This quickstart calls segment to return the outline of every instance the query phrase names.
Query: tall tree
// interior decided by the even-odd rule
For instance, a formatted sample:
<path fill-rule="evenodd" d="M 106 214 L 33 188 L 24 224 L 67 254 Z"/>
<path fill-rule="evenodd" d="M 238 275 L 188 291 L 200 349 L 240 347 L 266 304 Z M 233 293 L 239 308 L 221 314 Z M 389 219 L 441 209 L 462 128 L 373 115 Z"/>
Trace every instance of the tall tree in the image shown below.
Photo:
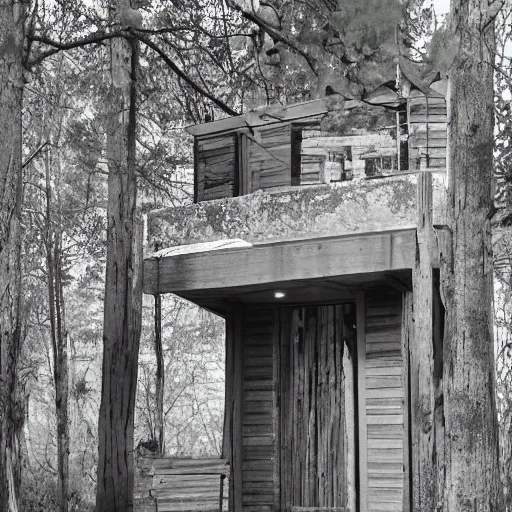
<path fill-rule="evenodd" d="M 498 463 L 498 432 L 495 393 L 494 350 L 491 307 L 492 297 L 492 245 L 490 220 L 493 214 L 492 168 L 493 160 L 493 109 L 494 20 L 502 1 L 472 0 L 451 0 L 450 29 L 453 46 L 452 63 L 449 71 L 448 128 L 448 208 L 447 244 L 442 251 L 442 282 L 446 314 L 443 371 L 445 435 L 444 442 L 444 484 L 443 510 L 453 512 L 479 511 L 486 512 L 504 510 Z"/>
<path fill-rule="evenodd" d="M 63 279 L 63 237 L 61 211 L 54 216 L 53 207 L 53 195 L 50 176 L 50 153 L 47 148 L 44 159 L 45 175 L 46 212 L 45 221 L 45 241 L 47 274 L 47 283 L 50 329 L 50 336 L 52 344 L 53 362 L 53 373 L 55 389 L 55 404 L 57 423 L 57 449 L 58 471 L 59 506 L 60 512 L 68 512 L 69 468 L 69 440 L 68 407 L 69 395 L 68 372 L 67 335 L 65 325 L 65 317 Z M 56 186 L 60 186 L 59 179 Z"/>
<path fill-rule="evenodd" d="M 140 227 L 135 220 L 136 195 L 135 156 L 136 130 L 136 80 L 138 69 L 138 45 L 134 38 L 117 38 L 111 42 L 111 86 L 108 100 L 109 112 L 106 129 L 107 135 L 106 157 L 109 170 L 107 224 L 107 257 L 104 310 L 102 392 L 99 420 L 99 453 L 96 504 L 97 512 L 133 511 L 133 484 L 134 478 L 133 455 L 134 412 L 136 395 L 142 304 L 142 283 L 141 279 L 142 237 Z M 117 0 L 115 15 L 117 22 L 128 10 L 133 11 L 128 0 Z"/>
<path fill-rule="evenodd" d="M 12 0 L 1 0 L 0 5 L 0 131 L 1 135 L 0 158 L 0 367 L 0 506 L 10 512 L 17 511 L 17 485 L 14 468 L 16 455 L 15 427 L 16 421 L 15 415 L 16 375 L 20 350 L 20 319 L 19 315 L 20 299 L 20 229 L 22 150 L 22 120 L 21 116 L 23 83 L 23 49 L 25 29 L 26 3 Z"/>

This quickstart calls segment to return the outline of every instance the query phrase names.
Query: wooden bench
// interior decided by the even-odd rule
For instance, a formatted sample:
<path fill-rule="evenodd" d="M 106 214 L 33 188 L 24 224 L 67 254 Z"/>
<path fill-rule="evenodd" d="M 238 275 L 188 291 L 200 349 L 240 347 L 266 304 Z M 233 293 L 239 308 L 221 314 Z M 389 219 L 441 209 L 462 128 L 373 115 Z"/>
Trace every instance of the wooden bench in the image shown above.
<path fill-rule="evenodd" d="M 153 480 L 150 495 L 154 498 L 157 512 L 222 512 L 228 510 L 228 494 L 227 477 L 229 473 L 229 464 L 226 459 L 210 458 L 203 458 L 199 459 L 187 458 L 182 459 L 166 457 L 155 459 L 152 468 Z"/>

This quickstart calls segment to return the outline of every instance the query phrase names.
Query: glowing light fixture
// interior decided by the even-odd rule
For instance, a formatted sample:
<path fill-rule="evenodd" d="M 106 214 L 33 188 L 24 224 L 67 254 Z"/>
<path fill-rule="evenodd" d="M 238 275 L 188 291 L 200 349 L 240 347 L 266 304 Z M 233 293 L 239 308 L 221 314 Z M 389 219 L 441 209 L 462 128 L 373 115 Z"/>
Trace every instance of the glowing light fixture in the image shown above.
<path fill-rule="evenodd" d="M 285 297 L 286 296 L 285 292 L 277 290 L 274 293 L 274 297 L 277 299 L 281 299 Z"/>

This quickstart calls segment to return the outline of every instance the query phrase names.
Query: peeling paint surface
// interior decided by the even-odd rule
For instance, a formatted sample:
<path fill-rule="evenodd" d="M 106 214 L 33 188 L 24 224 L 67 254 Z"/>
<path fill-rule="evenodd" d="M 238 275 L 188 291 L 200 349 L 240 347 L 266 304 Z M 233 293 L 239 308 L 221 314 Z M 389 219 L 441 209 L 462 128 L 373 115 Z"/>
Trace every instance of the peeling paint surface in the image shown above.
<path fill-rule="evenodd" d="M 245 196 L 223 199 L 175 208 L 168 208 L 151 212 L 148 219 L 148 252 L 168 247 L 236 238 L 252 243 L 257 243 L 304 238 L 311 238 L 356 233 L 408 228 L 416 226 L 416 175 L 403 176 L 371 180 L 359 180 L 315 186 L 283 187 L 279 189 L 260 191 Z M 437 177 L 434 181 L 434 215 L 436 224 L 444 224 L 443 208 L 445 195 L 445 189 L 442 178 Z"/>

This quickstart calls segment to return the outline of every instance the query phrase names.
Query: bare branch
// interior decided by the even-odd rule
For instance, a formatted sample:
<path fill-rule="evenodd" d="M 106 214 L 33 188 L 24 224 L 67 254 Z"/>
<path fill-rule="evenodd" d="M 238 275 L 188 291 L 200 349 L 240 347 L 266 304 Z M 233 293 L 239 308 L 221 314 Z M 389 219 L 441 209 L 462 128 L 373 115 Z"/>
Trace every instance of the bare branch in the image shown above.
<path fill-rule="evenodd" d="M 75 48 L 82 47 L 92 44 L 96 44 L 106 40 L 121 37 L 127 37 L 128 33 L 125 31 L 117 31 L 106 33 L 103 31 L 97 31 L 83 38 L 68 42 L 55 41 L 46 37 L 29 34 L 28 35 L 29 40 L 42 43 L 52 47 L 52 48 L 42 53 L 34 59 L 28 62 L 27 66 L 29 69 L 40 63 L 45 59 L 63 50 L 67 50 Z"/>
<path fill-rule="evenodd" d="M 29 165 L 29 164 L 42 150 L 45 146 L 49 144 L 49 143 L 50 142 L 46 141 L 43 143 L 29 156 L 26 161 L 22 163 L 22 168 L 24 168 Z"/>
<path fill-rule="evenodd" d="M 316 60 L 306 52 L 298 47 L 297 44 L 277 30 L 268 25 L 265 21 L 256 15 L 243 9 L 232 0 L 227 0 L 227 5 L 232 9 L 241 13 L 244 18 L 256 24 L 266 32 L 274 39 L 283 43 L 296 53 L 304 58 L 316 77 L 318 73 L 316 69 Z"/>
<path fill-rule="evenodd" d="M 171 60 L 160 47 L 140 32 L 132 29 L 132 33 L 142 42 L 147 46 L 155 51 L 173 71 L 177 75 L 185 81 L 192 89 L 209 99 L 223 111 L 232 116 L 240 115 L 219 99 L 215 97 L 194 81 Z"/>

